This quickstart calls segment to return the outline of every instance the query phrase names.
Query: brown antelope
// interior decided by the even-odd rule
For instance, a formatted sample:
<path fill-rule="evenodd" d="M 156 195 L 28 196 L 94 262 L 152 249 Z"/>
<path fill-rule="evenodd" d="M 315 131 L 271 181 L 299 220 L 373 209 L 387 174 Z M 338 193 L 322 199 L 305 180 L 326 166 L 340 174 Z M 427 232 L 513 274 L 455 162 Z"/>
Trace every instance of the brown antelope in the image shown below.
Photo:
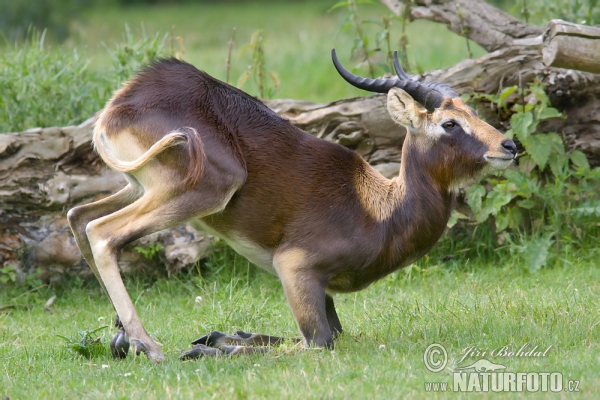
<path fill-rule="evenodd" d="M 386 93 L 389 117 L 409 130 L 403 145 L 399 175 L 389 181 L 351 150 L 305 133 L 249 95 L 214 78 L 187 63 L 174 59 L 159 60 L 139 73 L 116 92 L 99 116 L 92 135 L 96 150 L 109 167 L 124 173 L 129 183 L 122 191 L 97 202 L 71 209 L 67 216 L 78 246 L 115 307 L 119 329 L 110 345 L 115 357 L 126 357 L 130 342 L 138 354 L 143 351 L 154 362 L 163 360 L 163 351 L 146 333 L 121 278 L 117 262 L 118 251 L 126 244 L 145 235 L 189 221 L 196 227 L 221 238 L 246 259 L 278 276 L 306 346 L 329 347 L 342 331 L 331 294 L 357 291 L 424 256 L 441 237 L 454 205 L 458 185 L 489 169 L 506 169 L 516 158 L 516 145 L 493 127 L 484 122 L 447 86 L 437 83 L 421 83 L 407 78 L 396 59 L 397 79 L 364 79 L 345 70 L 331 51 L 336 70 L 352 85 L 369 91 Z M 262 351 L 282 338 L 238 331 L 233 336 L 214 331 L 199 339 L 182 357 Z"/>

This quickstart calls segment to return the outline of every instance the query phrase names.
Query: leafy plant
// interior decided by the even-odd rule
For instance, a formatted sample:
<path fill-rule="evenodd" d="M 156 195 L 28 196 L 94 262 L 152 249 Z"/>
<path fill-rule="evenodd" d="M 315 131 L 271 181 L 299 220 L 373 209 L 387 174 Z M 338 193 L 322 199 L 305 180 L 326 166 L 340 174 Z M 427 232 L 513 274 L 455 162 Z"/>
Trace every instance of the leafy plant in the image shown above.
<path fill-rule="evenodd" d="M 0 74 L 3 78 L 0 82 L 0 132 L 14 132 L 36 127 L 61 126 L 77 124 L 92 116 L 105 105 L 111 94 L 115 90 L 138 69 L 157 57 L 167 55 L 164 46 L 167 36 L 148 37 L 144 32 L 142 39 L 136 40 L 126 25 L 123 43 L 116 45 L 114 49 L 104 45 L 113 59 L 113 70 L 96 71 L 90 68 L 89 62 L 81 59 L 77 51 L 47 46 L 45 42 L 46 32 L 39 34 L 31 32 L 28 41 L 21 45 L 9 47 L 0 55 Z"/>
<path fill-rule="evenodd" d="M 14 264 L 10 264 L 0 268 L 0 284 L 6 285 L 9 284 L 16 286 L 23 286 L 28 289 L 37 288 L 43 284 L 40 278 L 42 271 L 38 267 L 33 273 L 29 273 L 23 277 L 22 274 L 18 274 L 18 266 Z"/>
<path fill-rule="evenodd" d="M 377 66 L 385 72 L 394 72 L 391 39 L 390 31 L 394 20 L 398 20 L 402 21 L 402 33 L 399 41 L 400 45 L 400 59 L 403 65 L 408 68 L 407 46 L 408 42 L 405 32 L 405 28 L 409 19 L 410 3 L 403 1 L 404 6 L 401 16 L 397 17 L 393 14 L 381 16 L 380 18 L 372 18 L 360 19 L 359 14 L 358 5 L 373 4 L 373 0 L 349 0 L 336 3 L 328 10 L 330 12 L 339 8 L 345 7 L 347 11 L 346 15 L 339 30 L 341 32 L 348 30 L 353 30 L 355 38 L 351 50 L 352 56 L 361 60 L 358 67 L 366 65 L 369 75 L 374 78 L 377 75 L 376 70 Z M 365 25 L 373 25 L 377 30 L 373 32 L 375 40 L 373 46 Z M 381 53 L 382 57 L 376 57 L 377 53 Z"/>
<path fill-rule="evenodd" d="M 360 52 L 360 57 L 367 66 L 371 77 L 375 77 L 375 71 L 370 59 L 378 50 L 370 50 L 369 45 L 369 37 L 365 33 L 363 27 L 363 20 L 359 19 L 358 14 L 358 4 L 371 4 L 372 0 L 346 0 L 334 4 L 329 10 L 330 12 L 338 8 L 343 7 L 347 7 L 347 15 L 340 29 L 340 32 L 351 28 L 355 31 L 356 38 L 351 49 L 351 53 L 356 56 Z"/>
<path fill-rule="evenodd" d="M 34 127 L 75 124 L 91 116 L 102 107 L 108 96 L 108 89 L 103 79 L 95 72 L 89 69 L 89 63 L 81 59 L 76 50 L 60 52 L 45 45 L 45 31 L 40 34 L 31 33 L 29 40 L 22 45 L 7 48 L 0 57 L 0 74 L 3 78 L 0 84 L 0 132 L 19 131 Z"/>
<path fill-rule="evenodd" d="M 16 281 L 16 275 L 15 271 L 16 269 L 16 265 L 8 265 L 1 268 L 0 269 L 0 283 L 5 284 L 9 282 L 11 282 L 15 283 Z"/>
<path fill-rule="evenodd" d="M 67 347 L 84 357 L 88 358 L 92 358 L 100 356 L 105 356 L 108 352 L 105 345 L 102 342 L 103 336 L 97 336 L 96 333 L 109 327 L 106 325 L 95 329 L 78 331 L 77 336 L 74 338 L 67 337 L 59 334 L 54 334 L 58 337 L 62 339 L 67 343 Z"/>
<path fill-rule="evenodd" d="M 545 25 L 552 19 L 558 18 L 580 24 L 593 25 L 600 23 L 600 8 L 597 0 L 555 0 L 551 1 L 543 0 L 521 0 L 516 2 L 511 11 L 514 14 L 520 15 L 529 23 Z"/>
<path fill-rule="evenodd" d="M 152 37 L 148 36 L 142 24 L 142 39 L 136 39 L 132 34 L 128 25 L 125 25 L 125 30 L 122 42 L 112 48 L 104 44 L 105 49 L 109 54 L 113 62 L 114 71 L 111 75 L 115 80 L 112 86 L 116 88 L 136 73 L 135 72 L 155 59 L 159 57 L 163 57 L 169 55 L 165 48 L 165 44 L 169 36 L 167 33 L 161 37 L 158 32 Z M 179 46 L 179 52 L 183 52 L 182 38 L 175 38 Z"/>
<path fill-rule="evenodd" d="M 158 243 L 154 245 L 150 245 L 144 248 L 145 247 L 136 246 L 135 249 L 138 253 L 142 254 L 146 259 L 151 260 L 157 259 L 160 253 L 164 248 L 164 246 L 160 243 Z"/>
<path fill-rule="evenodd" d="M 496 232 L 509 246 L 510 251 L 521 256 L 528 270 L 533 272 L 547 264 L 552 253 L 550 247 L 555 246 L 554 254 L 568 250 L 575 244 L 587 239 L 591 231 L 597 230 L 600 213 L 600 197 L 597 189 L 600 185 L 600 168 L 591 168 L 584 154 L 577 150 L 567 151 L 560 135 L 554 132 L 538 134 L 539 123 L 546 119 L 563 117 L 560 113 L 551 106 L 542 84 L 534 82 L 525 90 L 514 87 L 506 88 L 497 96 L 484 96 L 502 110 L 507 110 L 509 99 L 516 97 L 527 101 L 512 105 L 511 129 L 505 133 L 522 145 L 523 150 L 520 155 L 519 167 L 504 172 L 503 177 L 484 178 L 466 191 L 466 200 L 471 209 L 474 221 L 480 224 L 493 219 Z"/>
<path fill-rule="evenodd" d="M 280 80 L 278 74 L 270 70 L 268 74 L 271 79 L 271 83 L 268 82 L 266 71 L 266 65 L 264 45 L 264 37 L 261 30 L 257 30 L 253 34 L 249 43 L 240 49 L 240 55 L 250 50 L 252 53 L 252 61 L 245 72 L 238 78 L 237 86 L 241 88 L 246 83 L 250 76 L 252 76 L 258 90 L 258 94 L 260 98 L 273 98 L 275 94 L 279 91 L 280 85 Z"/>

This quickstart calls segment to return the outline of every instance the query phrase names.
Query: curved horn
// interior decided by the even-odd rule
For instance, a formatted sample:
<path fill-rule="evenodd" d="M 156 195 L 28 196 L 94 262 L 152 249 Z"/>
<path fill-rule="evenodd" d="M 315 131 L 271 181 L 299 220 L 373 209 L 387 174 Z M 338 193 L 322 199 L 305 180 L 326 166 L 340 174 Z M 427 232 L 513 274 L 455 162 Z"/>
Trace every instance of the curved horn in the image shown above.
<path fill-rule="evenodd" d="M 420 103 L 430 112 L 439 107 L 446 98 L 455 98 L 459 96 L 452 88 L 444 84 L 436 82 L 420 82 L 410 79 L 405 73 L 399 63 L 397 52 L 394 50 L 394 67 L 400 83 L 396 85 L 404 90 Z"/>
<path fill-rule="evenodd" d="M 391 88 L 396 87 L 403 89 L 430 112 L 441 105 L 446 98 L 455 98 L 459 96 L 454 90 L 447 85 L 435 82 L 422 82 L 416 81 L 408 77 L 400 65 L 396 50 L 394 53 L 394 65 L 398 79 L 373 79 L 360 77 L 353 74 L 344 68 L 339 61 L 336 54 L 335 49 L 332 49 L 332 59 L 335 67 L 339 74 L 350 84 L 361 89 L 373 92 L 382 93 L 387 93 Z"/>
<path fill-rule="evenodd" d="M 368 91 L 380 93 L 386 93 L 398 83 L 398 79 L 373 79 L 360 77 L 353 74 L 344 68 L 338 60 L 335 49 L 332 49 L 332 60 L 337 71 L 347 82 L 356 87 Z"/>

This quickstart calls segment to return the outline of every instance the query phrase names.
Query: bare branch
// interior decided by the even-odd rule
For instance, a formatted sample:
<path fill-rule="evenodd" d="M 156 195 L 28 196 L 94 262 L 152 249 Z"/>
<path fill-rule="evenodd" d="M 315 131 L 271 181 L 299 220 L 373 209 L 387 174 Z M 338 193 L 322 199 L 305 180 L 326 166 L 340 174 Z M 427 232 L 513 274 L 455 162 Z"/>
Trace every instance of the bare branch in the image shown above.
<path fill-rule="evenodd" d="M 469 38 L 491 52 L 513 44 L 515 40 L 540 36 L 544 28 L 533 27 L 515 18 L 482 0 L 415 0 L 411 10 L 411 19 L 424 19 L 444 24 L 452 31 L 462 36 Z M 398 16 L 404 4 L 401 0 L 380 0 L 384 5 Z"/>

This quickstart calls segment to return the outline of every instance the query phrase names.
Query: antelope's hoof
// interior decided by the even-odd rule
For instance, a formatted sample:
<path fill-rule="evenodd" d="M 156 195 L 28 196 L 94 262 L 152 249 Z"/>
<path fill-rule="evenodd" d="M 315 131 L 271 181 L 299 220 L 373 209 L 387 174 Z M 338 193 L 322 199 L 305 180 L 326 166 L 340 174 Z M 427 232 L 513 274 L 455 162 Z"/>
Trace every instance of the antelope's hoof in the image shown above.
<path fill-rule="evenodd" d="M 253 334 L 252 333 L 248 333 L 240 330 L 238 330 L 234 332 L 234 335 L 238 336 L 243 339 L 249 339 L 251 338 Z"/>
<path fill-rule="evenodd" d="M 218 331 L 213 331 L 195 340 L 190 344 L 195 345 L 200 345 L 212 347 L 220 347 L 226 340 L 231 338 L 231 336 Z"/>
<path fill-rule="evenodd" d="M 150 350 L 148 346 L 138 339 L 130 339 L 130 343 L 134 347 L 136 355 L 140 355 L 143 352 L 149 359 L 158 364 L 164 362 L 164 355 L 161 349 L 159 348 L 156 350 Z"/>
<path fill-rule="evenodd" d="M 204 356 L 209 356 L 213 357 L 222 355 L 224 353 L 220 349 L 207 346 L 203 344 L 195 344 L 192 348 L 180 354 L 179 359 L 182 360 L 188 360 L 197 359 Z"/>
<path fill-rule="evenodd" d="M 114 359 L 124 359 L 127 355 L 130 347 L 130 343 L 125 332 L 124 327 L 120 326 L 117 332 L 112 339 L 110 343 L 110 348 Z"/>
<path fill-rule="evenodd" d="M 250 346 L 228 345 L 222 345 L 219 349 L 225 354 L 231 357 L 239 355 L 262 354 L 266 354 L 269 350 L 269 346 Z"/>

